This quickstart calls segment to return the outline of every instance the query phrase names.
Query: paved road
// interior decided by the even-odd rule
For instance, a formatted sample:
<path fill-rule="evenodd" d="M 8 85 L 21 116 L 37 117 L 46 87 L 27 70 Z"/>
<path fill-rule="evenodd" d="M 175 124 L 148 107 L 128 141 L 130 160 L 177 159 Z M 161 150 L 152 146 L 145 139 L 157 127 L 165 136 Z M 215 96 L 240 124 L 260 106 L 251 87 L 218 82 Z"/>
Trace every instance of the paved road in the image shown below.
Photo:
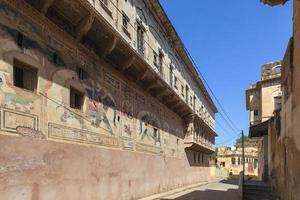
<path fill-rule="evenodd" d="M 212 183 L 196 188 L 192 189 L 179 193 L 162 198 L 161 200 L 213 200 L 238 200 L 238 188 L 237 181 L 222 181 L 220 182 Z"/>

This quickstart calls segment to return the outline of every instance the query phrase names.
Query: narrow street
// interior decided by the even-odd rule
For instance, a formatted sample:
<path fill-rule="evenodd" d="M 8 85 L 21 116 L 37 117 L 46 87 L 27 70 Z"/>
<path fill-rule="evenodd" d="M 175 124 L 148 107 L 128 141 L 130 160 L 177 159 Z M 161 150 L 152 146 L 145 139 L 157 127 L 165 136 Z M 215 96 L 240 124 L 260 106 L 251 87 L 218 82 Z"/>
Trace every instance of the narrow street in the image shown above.
<path fill-rule="evenodd" d="M 237 181 L 231 181 L 226 180 L 218 182 L 212 183 L 202 186 L 188 190 L 162 198 L 161 200 L 203 200 L 237 200 L 238 198 L 238 185 Z"/>

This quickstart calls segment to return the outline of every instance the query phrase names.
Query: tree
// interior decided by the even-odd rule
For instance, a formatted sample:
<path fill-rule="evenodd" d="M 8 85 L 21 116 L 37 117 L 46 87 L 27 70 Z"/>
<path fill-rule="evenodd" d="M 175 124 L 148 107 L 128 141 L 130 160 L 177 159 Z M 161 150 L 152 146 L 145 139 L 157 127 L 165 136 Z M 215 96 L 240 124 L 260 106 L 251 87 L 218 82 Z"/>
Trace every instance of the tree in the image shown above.
<path fill-rule="evenodd" d="M 218 148 L 215 148 L 215 152 L 210 155 L 211 160 L 216 160 L 218 152 Z"/>
<path fill-rule="evenodd" d="M 242 143 L 242 136 L 239 136 L 241 137 L 236 140 L 236 145 L 240 143 Z M 249 140 L 249 137 L 248 136 L 244 136 L 244 141 L 246 144 Z"/>

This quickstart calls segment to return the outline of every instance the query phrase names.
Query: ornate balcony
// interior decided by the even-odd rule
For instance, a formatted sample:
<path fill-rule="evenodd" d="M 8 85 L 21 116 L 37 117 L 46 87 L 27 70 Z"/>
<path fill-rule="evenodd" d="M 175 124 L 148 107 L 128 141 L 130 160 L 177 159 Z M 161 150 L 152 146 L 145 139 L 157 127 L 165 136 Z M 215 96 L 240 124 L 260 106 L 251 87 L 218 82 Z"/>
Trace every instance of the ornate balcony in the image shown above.
<path fill-rule="evenodd" d="M 209 154 L 215 151 L 215 147 L 214 142 L 215 142 L 215 138 L 217 135 L 211 128 L 211 127 L 206 124 L 198 115 L 193 115 L 190 120 L 192 120 L 189 122 L 193 123 L 193 125 L 194 129 L 189 129 L 186 136 L 184 141 L 186 148 L 207 153 Z"/>

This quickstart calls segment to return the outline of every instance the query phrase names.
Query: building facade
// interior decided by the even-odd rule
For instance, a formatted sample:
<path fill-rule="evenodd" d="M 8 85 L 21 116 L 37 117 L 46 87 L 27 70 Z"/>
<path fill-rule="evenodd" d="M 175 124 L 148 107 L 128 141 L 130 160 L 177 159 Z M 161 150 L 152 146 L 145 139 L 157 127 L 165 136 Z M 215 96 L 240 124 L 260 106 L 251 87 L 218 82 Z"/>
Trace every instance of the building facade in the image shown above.
<path fill-rule="evenodd" d="M 250 125 L 255 125 L 264 122 L 268 120 L 274 116 L 274 111 L 279 105 L 280 107 L 282 93 L 281 90 L 281 65 L 282 67 L 281 61 L 276 61 L 271 63 L 262 65 L 261 80 L 251 85 L 249 89 L 246 92 L 246 107 L 249 112 Z"/>
<path fill-rule="evenodd" d="M 242 145 L 243 144 L 239 143 L 234 148 L 226 147 L 222 147 L 218 148 L 217 162 L 217 166 L 226 170 L 227 171 L 229 176 L 239 176 L 240 172 L 243 171 L 243 152 Z M 258 151 L 257 140 L 253 139 L 247 142 L 246 141 L 244 145 L 245 157 L 245 174 L 246 176 L 257 177 L 258 175 Z"/>
<path fill-rule="evenodd" d="M 281 70 L 282 66 L 281 61 L 277 61 L 262 65 L 261 80 L 254 84 L 253 83 L 247 91 L 246 89 L 246 107 L 249 112 L 250 125 L 249 136 L 253 138 L 258 138 L 258 161 L 259 165 L 258 170 L 258 175 L 259 179 L 263 180 L 267 180 L 268 176 L 269 161 L 270 157 L 269 158 L 268 131 L 268 125 L 271 118 L 274 119 L 274 111 L 278 110 L 281 106 L 281 98 L 282 94 L 281 87 Z"/>
<path fill-rule="evenodd" d="M 6 199 L 136 199 L 191 184 L 209 180 L 209 154 L 213 152 L 216 134 L 214 130 L 215 122 L 214 116 L 217 110 L 175 30 L 158 1 L 116 0 L 2 0 L 0 4 L 0 113 L 0 151 L 0 197 Z"/>

